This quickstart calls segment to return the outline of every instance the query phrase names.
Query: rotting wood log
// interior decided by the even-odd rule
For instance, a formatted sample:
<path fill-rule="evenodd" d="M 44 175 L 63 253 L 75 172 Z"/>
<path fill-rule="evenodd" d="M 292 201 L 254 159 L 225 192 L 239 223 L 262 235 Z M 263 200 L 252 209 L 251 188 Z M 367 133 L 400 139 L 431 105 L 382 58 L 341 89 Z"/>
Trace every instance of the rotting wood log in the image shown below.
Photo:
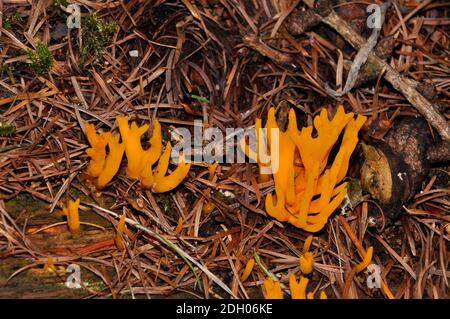
<path fill-rule="evenodd" d="M 427 122 L 422 118 L 409 116 L 396 121 L 383 140 L 379 140 L 362 146 L 364 158 L 361 168 L 361 188 L 380 204 L 386 216 L 395 219 L 400 215 L 403 206 L 419 191 L 428 175 L 431 165 L 435 163 L 449 161 L 450 147 L 447 141 L 432 145 L 432 137 Z"/>

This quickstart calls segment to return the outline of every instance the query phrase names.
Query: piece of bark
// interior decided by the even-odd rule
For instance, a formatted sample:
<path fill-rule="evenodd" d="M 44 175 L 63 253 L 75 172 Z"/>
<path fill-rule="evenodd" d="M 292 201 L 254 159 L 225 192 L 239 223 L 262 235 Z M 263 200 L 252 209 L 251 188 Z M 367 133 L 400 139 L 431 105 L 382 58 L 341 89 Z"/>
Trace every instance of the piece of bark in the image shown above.
<path fill-rule="evenodd" d="M 408 175 L 406 166 L 402 159 L 396 156 L 388 145 L 380 141 L 376 141 L 369 145 L 362 144 L 362 148 L 364 156 L 364 160 L 361 167 L 361 185 L 364 192 L 369 193 L 374 200 L 381 206 L 385 215 L 390 218 L 394 219 L 398 217 L 401 211 L 402 204 L 406 199 L 408 195 L 410 186 L 410 181 L 406 178 Z"/>
<path fill-rule="evenodd" d="M 308 9 L 306 10 L 302 10 L 294 10 L 289 16 L 286 20 L 286 23 L 289 27 L 289 31 L 292 35 L 297 36 L 302 34 L 310 30 L 319 24 L 321 20 L 313 11 Z"/>
<path fill-rule="evenodd" d="M 364 191 L 368 193 L 380 204 L 386 216 L 395 219 L 400 215 L 402 206 L 408 202 L 420 189 L 429 172 L 430 164 L 428 152 L 429 146 L 432 142 L 431 136 L 427 122 L 419 117 L 406 117 L 395 122 L 391 129 L 386 135 L 383 141 L 377 141 L 373 142 L 369 145 L 363 145 L 364 160 L 361 167 L 361 184 Z"/>
<path fill-rule="evenodd" d="M 438 163 L 450 161 L 450 142 L 446 141 L 433 145 L 428 148 L 427 154 L 427 158 L 430 163 Z"/>
<path fill-rule="evenodd" d="M 427 159 L 427 150 L 432 141 L 428 125 L 421 117 L 407 117 L 395 122 L 392 128 L 385 137 L 385 141 L 391 148 L 395 155 L 402 158 L 408 168 L 411 189 L 409 191 L 407 199 L 410 199 L 419 189 L 424 179 L 428 174 L 430 165 Z"/>

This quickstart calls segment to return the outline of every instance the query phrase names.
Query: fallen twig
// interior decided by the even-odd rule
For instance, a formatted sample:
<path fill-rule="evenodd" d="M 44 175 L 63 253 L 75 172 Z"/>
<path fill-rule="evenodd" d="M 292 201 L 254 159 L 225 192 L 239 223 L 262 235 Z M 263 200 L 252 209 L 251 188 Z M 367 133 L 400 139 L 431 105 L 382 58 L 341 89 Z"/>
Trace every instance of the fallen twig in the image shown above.
<path fill-rule="evenodd" d="M 392 84 L 393 87 L 404 95 L 404 96 L 417 110 L 437 131 L 443 140 L 450 140 L 450 129 L 449 125 L 443 116 L 435 109 L 433 105 L 418 92 L 415 88 L 411 86 L 405 78 L 388 64 L 379 57 L 374 52 L 370 52 L 368 58 L 368 63 L 372 64 L 380 73 L 384 69 L 386 70 L 384 76 L 387 81 Z M 323 10 L 322 16 L 318 14 L 322 21 L 334 29 L 357 50 L 361 49 L 366 42 L 364 38 L 352 29 L 353 28 L 333 10 L 329 7 L 327 10 Z M 306 4 L 312 9 L 315 7 L 310 2 Z"/>

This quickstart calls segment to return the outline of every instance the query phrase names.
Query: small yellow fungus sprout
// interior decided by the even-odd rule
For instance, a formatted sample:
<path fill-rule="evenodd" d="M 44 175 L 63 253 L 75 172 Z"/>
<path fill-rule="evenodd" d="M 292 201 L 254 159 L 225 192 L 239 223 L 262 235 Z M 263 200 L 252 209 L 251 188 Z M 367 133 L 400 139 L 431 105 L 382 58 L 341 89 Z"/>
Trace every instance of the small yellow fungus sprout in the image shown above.
<path fill-rule="evenodd" d="M 80 198 L 77 198 L 76 201 L 69 200 L 69 203 L 68 208 L 64 207 L 62 212 L 66 215 L 67 219 L 68 227 L 71 233 L 76 233 L 80 230 L 79 214 L 78 210 L 80 202 Z"/>
<path fill-rule="evenodd" d="M 176 234 L 180 234 L 182 230 L 183 226 L 183 218 L 180 216 L 178 220 L 178 221 L 175 231 Z"/>
<path fill-rule="evenodd" d="M 309 279 L 303 276 L 300 276 L 300 280 L 299 283 L 296 279 L 295 275 L 292 273 L 290 276 L 289 281 L 289 285 L 291 293 L 291 298 L 294 299 L 306 299 L 306 288 L 309 281 Z"/>
<path fill-rule="evenodd" d="M 373 255 L 373 246 L 370 246 L 367 250 L 365 255 L 364 256 L 362 261 L 354 267 L 355 273 L 359 273 L 365 269 L 366 269 L 369 264 L 371 263 Z"/>
<path fill-rule="evenodd" d="M 209 172 L 208 177 L 208 181 L 213 181 L 213 180 L 215 176 L 216 171 L 218 167 L 219 163 L 217 161 L 213 163 L 208 165 L 208 170 Z"/>
<path fill-rule="evenodd" d="M 314 299 L 314 293 L 312 292 L 307 293 L 306 291 L 309 280 L 305 275 L 311 274 L 314 268 L 313 254 L 309 251 L 313 238 L 311 235 L 306 238 L 303 248 L 303 254 L 300 256 L 299 261 L 300 267 L 302 274 L 299 281 L 297 281 L 296 276 L 292 273 L 290 274 L 289 281 L 289 286 L 291 293 L 291 299 Z M 324 291 L 321 291 L 319 298 L 322 299 L 328 299 Z"/>
<path fill-rule="evenodd" d="M 309 275 L 307 274 L 313 273 L 312 272 L 314 268 L 314 261 L 312 253 L 309 250 L 312 240 L 313 237 L 310 234 L 305 241 L 305 243 L 303 249 L 303 254 L 300 256 L 299 261 L 300 269 L 304 275 Z"/>
<path fill-rule="evenodd" d="M 208 177 L 208 181 L 212 182 L 215 176 L 216 171 L 218 167 L 219 163 L 217 161 L 213 163 L 208 165 L 208 172 L 209 170 Z M 207 214 L 211 213 L 214 209 L 215 209 L 216 205 L 210 201 L 206 201 L 203 206 L 202 209 L 202 213 Z"/>
<path fill-rule="evenodd" d="M 270 275 L 263 283 L 265 290 L 265 298 L 268 299 L 283 299 L 283 293 L 279 282 L 278 281 L 274 281 Z"/>
<path fill-rule="evenodd" d="M 300 268 L 301 272 L 306 275 L 311 274 L 314 268 L 314 263 L 313 256 L 311 252 L 307 252 L 302 255 L 301 255 L 299 259 Z"/>
<path fill-rule="evenodd" d="M 208 215 L 206 214 L 210 214 L 216 207 L 217 206 L 213 203 L 208 201 L 204 203 L 202 209 L 202 213 Z"/>
<path fill-rule="evenodd" d="M 311 243 L 312 245 L 313 236 L 311 235 L 309 235 L 305 240 L 303 248 L 303 253 L 305 253 L 309 251 L 310 249 Z"/>
<path fill-rule="evenodd" d="M 296 276 L 291 272 L 289 279 L 289 287 L 291 294 L 291 299 L 314 299 L 314 293 L 312 292 L 307 293 L 306 291 L 309 279 L 303 276 L 300 276 L 300 280 L 297 282 Z M 283 295 L 279 281 L 274 281 L 270 275 L 263 283 L 265 290 L 265 299 L 283 299 Z M 327 294 L 323 291 L 321 291 L 319 297 L 321 299 L 327 299 Z"/>
<path fill-rule="evenodd" d="M 52 271 L 56 272 L 57 270 L 54 264 L 54 260 L 52 256 L 48 256 L 47 258 L 47 262 L 44 265 L 44 271 Z"/>
<path fill-rule="evenodd" d="M 291 273 L 289 280 L 289 285 L 291 293 L 291 298 L 294 299 L 314 299 L 314 293 L 312 292 L 306 293 L 307 286 L 309 281 L 309 279 L 303 276 L 300 276 L 300 280 L 298 282 L 296 279 L 295 275 Z M 323 291 L 321 291 L 319 297 L 321 299 L 327 299 L 327 294 Z"/>
<path fill-rule="evenodd" d="M 251 273 L 254 267 L 255 263 L 255 262 L 254 258 L 250 258 L 247 263 L 245 268 L 240 278 L 241 283 L 242 282 L 244 282 L 247 280 Z"/>

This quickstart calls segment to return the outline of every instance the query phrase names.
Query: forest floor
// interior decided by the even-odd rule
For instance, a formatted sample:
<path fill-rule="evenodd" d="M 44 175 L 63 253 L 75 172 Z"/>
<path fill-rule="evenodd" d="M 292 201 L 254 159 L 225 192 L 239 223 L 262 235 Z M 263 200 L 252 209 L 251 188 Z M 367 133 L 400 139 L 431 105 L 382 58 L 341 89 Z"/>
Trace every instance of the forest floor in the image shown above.
<path fill-rule="evenodd" d="M 352 70 L 351 65 L 364 41 L 371 36 L 366 2 L 322 1 L 311 10 L 313 1 L 281 0 L 244 1 L 232 0 L 73 1 L 59 0 L 0 0 L 0 241 L 0 298 L 264 298 L 263 283 L 269 273 L 279 280 L 287 299 L 290 274 L 300 275 L 299 259 L 308 232 L 270 217 L 265 210 L 264 195 L 274 189 L 273 181 L 258 184 L 258 166 L 250 163 L 221 163 L 212 179 L 208 179 L 208 163 L 193 163 L 187 177 L 171 192 L 152 193 L 127 176 L 124 164 L 112 182 L 99 192 L 86 175 L 89 143 L 85 135 L 85 122 L 93 123 L 97 130 L 117 132 L 116 115 L 127 115 L 141 125 L 160 121 L 165 143 L 177 127 L 193 130 L 196 119 L 221 130 L 252 127 L 257 117 L 265 119 L 270 107 L 275 107 L 281 124 L 291 107 L 297 112 L 299 127 L 310 125 L 324 106 L 331 118 L 340 104 L 348 111 L 368 117 L 360 132 L 360 142 L 352 155 L 346 180 L 350 185 L 347 204 L 337 209 L 321 231 L 313 234 L 314 271 L 309 275 L 308 292 L 325 292 L 328 298 L 450 298 L 450 187 L 449 169 L 450 69 L 450 4 L 446 1 L 393 1 L 387 10 L 380 35 L 363 66 Z M 381 288 L 367 286 L 367 281 L 375 274 L 353 272 L 368 247 L 373 247 L 372 263 L 378 266 Z M 62 209 L 75 198 L 80 198 L 81 231 L 73 235 L 68 229 Z M 376 165 L 369 169 L 371 177 L 363 176 L 369 155 L 364 143 L 386 157 L 387 168 Z M 125 250 L 119 250 L 115 241 L 118 221 L 123 212 L 130 220 L 124 232 Z M 68 288 L 66 284 L 74 265 L 80 269 L 81 289 Z M 252 258 L 257 261 L 248 279 L 240 280 L 245 267 Z M 380 180 L 386 176 L 394 183 L 386 190 Z M 347 81 L 354 77 L 355 81 L 343 95 Z"/>

